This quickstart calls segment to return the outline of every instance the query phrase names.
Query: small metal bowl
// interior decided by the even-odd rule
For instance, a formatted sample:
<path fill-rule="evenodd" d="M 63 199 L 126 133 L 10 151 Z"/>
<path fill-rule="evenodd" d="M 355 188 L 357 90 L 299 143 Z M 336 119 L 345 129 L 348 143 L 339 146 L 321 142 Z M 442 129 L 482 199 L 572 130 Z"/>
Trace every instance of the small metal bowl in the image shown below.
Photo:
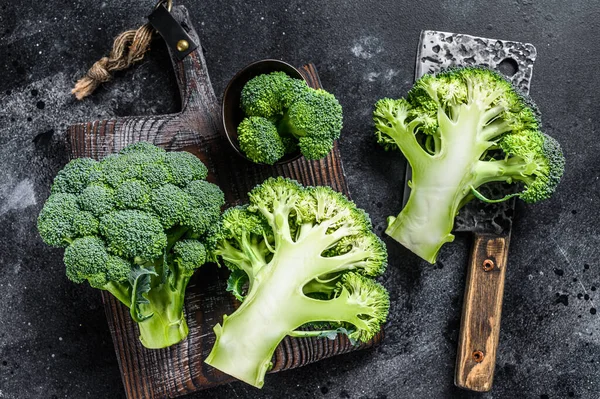
<path fill-rule="evenodd" d="M 256 76 L 277 71 L 282 71 L 293 78 L 306 80 L 300 72 L 293 66 L 285 62 L 273 59 L 266 59 L 249 64 L 235 75 L 228 84 L 224 92 L 222 104 L 222 114 L 225 136 L 237 154 L 251 162 L 255 162 L 246 157 L 239 146 L 237 130 L 238 126 L 244 118 L 245 115 L 240 105 L 241 92 L 246 83 Z M 279 165 L 288 163 L 296 160 L 301 157 L 300 151 L 285 155 L 273 165 Z"/>

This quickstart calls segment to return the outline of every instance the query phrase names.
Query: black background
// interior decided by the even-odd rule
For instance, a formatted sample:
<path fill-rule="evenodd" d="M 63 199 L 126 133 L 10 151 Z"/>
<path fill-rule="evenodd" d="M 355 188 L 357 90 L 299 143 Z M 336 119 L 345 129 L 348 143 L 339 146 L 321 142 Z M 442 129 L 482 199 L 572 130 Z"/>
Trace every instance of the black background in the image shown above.
<path fill-rule="evenodd" d="M 372 105 L 378 98 L 403 96 L 413 81 L 416 45 L 422 28 L 534 43 L 538 51 L 530 93 L 543 113 L 545 130 L 561 142 L 568 163 L 564 179 L 554 199 L 532 206 L 519 203 L 511 243 L 500 344 L 494 390 L 487 395 L 469 395 L 453 387 L 454 362 L 469 241 L 468 235 L 444 247 L 436 265 L 426 264 L 389 239 L 390 264 L 382 281 L 390 290 L 392 305 L 386 340 L 378 349 L 337 357 L 296 370 L 268 376 L 261 391 L 238 382 L 194 395 L 198 398 L 545 398 L 600 398 L 600 315 L 595 313 L 600 276 L 598 257 L 600 250 L 598 113 L 599 109 L 598 44 L 600 9 L 597 1 L 522 0 L 482 1 L 271 1 L 180 1 L 188 7 L 204 48 L 211 78 L 218 97 L 237 70 L 252 61 L 272 56 L 297 65 L 310 61 L 317 64 L 324 87 L 337 96 L 345 109 L 345 126 L 340 144 L 349 185 L 355 201 L 372 215 L 378 234 L 385 229 L 385 217 L 399 212 L 405 164 L 398 153 L 385 153 L 374 141 L 371 120 Z M 98 291 L 68 282 L 63 272 L 62 251 L 45 247 L 35 231 L 35 219 L 49 191 L 52 178 L 67 161 L 65 130 L 70 123 L 114 116 L 169 113 L 178 110 L 179 99 L 166 49 L 159 39 L 153 42 L 151 53 L 138 65 L 120 74 L 85 101 L 78 102 L 68 93 L 74 82 L 96 60 L 107 53 L 114 37 L 121 31 L 141 25 L 154 3 L 147 1 L 17 1 L 0 0 L 0 398 L 124 398 L 118 367 Z"/>

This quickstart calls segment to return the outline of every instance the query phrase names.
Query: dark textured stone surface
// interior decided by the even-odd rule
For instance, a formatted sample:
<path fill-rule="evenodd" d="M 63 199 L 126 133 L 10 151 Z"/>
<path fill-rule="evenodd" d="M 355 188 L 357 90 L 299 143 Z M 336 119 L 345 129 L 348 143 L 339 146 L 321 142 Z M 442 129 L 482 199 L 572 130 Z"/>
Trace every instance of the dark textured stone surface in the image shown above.
<path fill-rule="evenodd" d="M 383 280 L 393 299 L 385 343 L 378 349 L 334 358 L 296 370 L 269 376 L 262 392 L 237 382 L 192 396 L 199 398 L 534 398 L 600 398 L 600 315 L 595 312 L 600 284 L 599 181 L 598 111 L 600 83 L 596 73 L 600 61 L 594 36 L 599 30 L 597 2 L 580 0 L 570 2 L 518 0 L 488 2 L 437 0 L 418 1 L 253 1 L 229 0 L 196 2 L 182 1 L 190 10 L 204 48 L 211 77 L 218 97 L 233 74 L 250 61 L 268 57 L 280 58 L 295 64 L 313 60 L 318 66 L 324 86 L 338 96 L 345 110 L 346 120 L 341 147 L 350 188 L 356 201 L 371 213 L 378 232 L 383 232 L 386 216 L 399 211 L 405 165 L 399 154 L 383 152 L 373 140 L 370 118 L 373 103 L 382 96 L 402 96 L 412 83 L 416 44 L 421 29 L 434 29 L 531 42 L 539 49 L 531 91 L 543 114 L 547 131 L 562 142 L 567 160 L 567 173 L 554 199 L 535 206 L 518 205 L 510 252 L 499 355 L 493 393 L 473 396 L 453 388 L 454 361 L 469 241 L 467 236 L 445 246 L 436 266 L 425 264 L 388 239 L 391 264 Z M 48 193 L 52 176 L 67 162 L 65 128 L 69 123 L 119 115 L 167 113 L 178 109 L 177 91 L 164 44 L 155 40 L 151 54 L 139 65 L 121 74 L 86 101 L 78 102 L 68 93 L 75 79 L 108 50 L 113 37 L 126 28 L 138 26 L 153 4 L 147 1 L 56 1 L 34 2 L 0 0 L 0 14 L 0 222 L 3 227 L 0 243 L 0 398 L 123 398 L 120 376 L 98 292 L 66 281 L 60 251 L 44 246 L 35 232 L 35 218 Z"/>

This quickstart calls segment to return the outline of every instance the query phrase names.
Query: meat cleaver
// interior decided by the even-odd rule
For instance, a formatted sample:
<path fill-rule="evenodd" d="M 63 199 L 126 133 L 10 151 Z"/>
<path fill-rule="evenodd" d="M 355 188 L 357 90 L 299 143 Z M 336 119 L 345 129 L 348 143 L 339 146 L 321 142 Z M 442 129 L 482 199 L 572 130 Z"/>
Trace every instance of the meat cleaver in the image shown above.
<path fill-rule="evenodd" d="M 481 392 L 489 391 L 492 386 L 500 328 L 501 311 L 508 252 L 515 202 L 514 198 L 500 203 L 490 204 L 475 200 L 469 202 L 456 216 L 454 232 L 471 232 L 474 236 L 467 273 L 458 345 L 455 375 L 455 385 L 461 388 Z M 461 34 L 426 30 L 421 32 L 415 71 L 415 80 L 427 73 L 434 73 L 449 67 L 464 66 L 485 66 L 498 71 L 511 80 L 516 87 L 525 93 L 529 92 L 536 52 L 533 44 L 477 37 Z M 499 183 L 482 187 L 481 191 L 487 198 L 500 198 L 511 188 Z M 411 192 L 408 183 L 412 176 L 411 167 L 407 164 L 403 204 L 405 205 Z"/>

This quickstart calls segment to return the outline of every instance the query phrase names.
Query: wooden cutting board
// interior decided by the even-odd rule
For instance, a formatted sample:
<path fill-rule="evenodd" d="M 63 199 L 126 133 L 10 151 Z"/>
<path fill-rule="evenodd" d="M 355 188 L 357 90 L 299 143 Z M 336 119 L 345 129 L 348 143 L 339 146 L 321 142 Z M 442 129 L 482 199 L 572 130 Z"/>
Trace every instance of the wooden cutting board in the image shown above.
<path fill-rule="evenodd" d="M 348 190 L 337 144 L 329 156 L 323 160 L 310 162 L 302 158 L 286 165 L 274 167 L 261 166 L 247 162 L 236 155 L 224 138 L 220 107 L 210 82 L 200 44 L 197 49 L 181 61 L 171 56 L 182 100 L 182 111 L 176 114 L 119 118 L 71 125 L 68 130 L 72 158 L 87 157 L 98 159 L 118 151 L 129 144 L 140 141 L 148 141 L 170 150 L 186 150 L 198 156 L 209 168 L 209 180 L 218 184 L 225 193 L 227 205 L 243 204 L 247 199 L 247 191 L 270 176 L 281 175 L 293 178 L 305 185 L 328 185 L 348 196 Z M 236 299 L 225 290 L 228 272 L 213 265 L 205 265 L 196 273 L 187 290 L 185 308 L 190 334 L 184 342 L 166 349 L 148 350 L 139 343 L 137 325 L 131 320 L 128 309 L 107 292 L 101 292 L 126 392 L 128 398 L 159 398 L 179 396 L 232 381 L 231 377 L 207 365 L 204 361 L 214 342 L 213 325 L 222 322 L 222 316 L 233 312 L 237 306 Z M 274 355 L 272 372 L 290 369 L 336 355 L 373 346 L 381 341 L 383 332 L 364 345 L 352 346 L 346 337 L 338 336 L 334 341 L 323 338 L 286 338 L 279 346 Z M 173 7 L 172 13 L 196 43 L 200 43 L 184 6 Z M 314 65 L 308 64 L 299 69 L 313 88 L 322 87 Z"/>

